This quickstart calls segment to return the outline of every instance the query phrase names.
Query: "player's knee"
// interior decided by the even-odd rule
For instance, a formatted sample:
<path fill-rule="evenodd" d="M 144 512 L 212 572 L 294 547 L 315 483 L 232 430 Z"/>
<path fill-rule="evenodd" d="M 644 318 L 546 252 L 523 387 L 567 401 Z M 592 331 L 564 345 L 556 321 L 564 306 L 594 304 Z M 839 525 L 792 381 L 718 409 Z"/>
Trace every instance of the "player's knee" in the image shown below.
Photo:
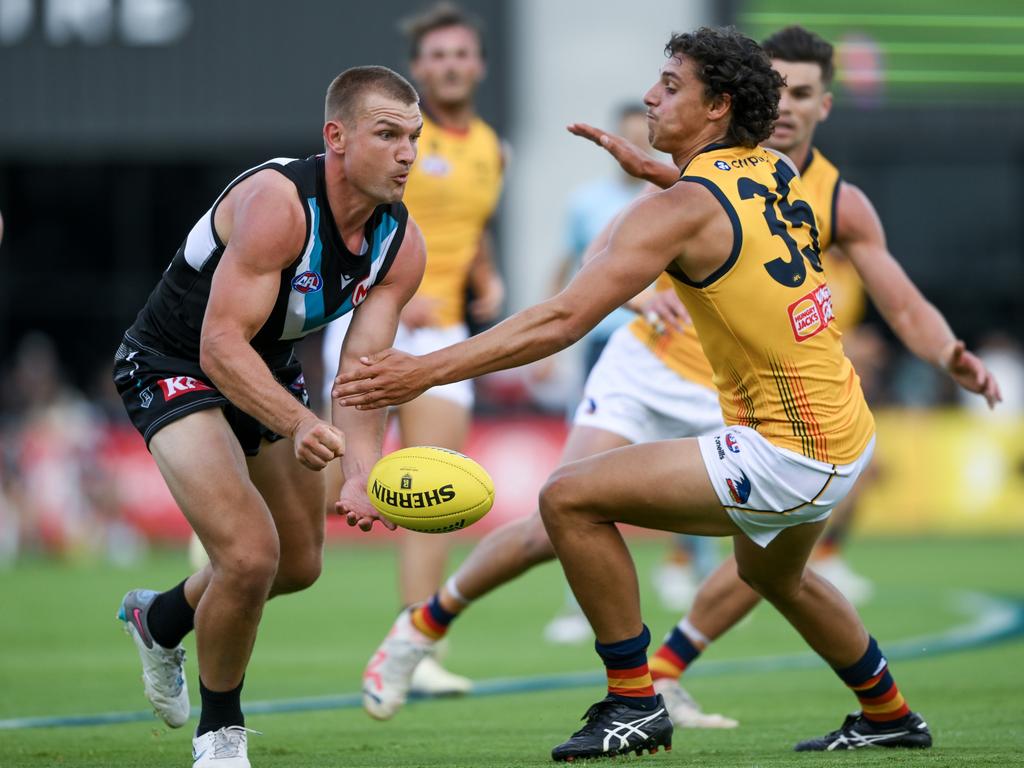
<path fill-rule="evenodd" d="M 280 555 L 278 543 L 274 538 L 260 542 L 249 540 L 236 541 L 232 546 L 215 554 L 211 552 L 211 562 L 216 578 L 228 582 L 233 593 L 240 599 L 266 597 L 269 593 L 278 572 Z"/>
<path fill-rule="evenodd" d="M 765 599 L 774 604 L 784 604 L 792 601 L 800 593 L 802 578 L 781 577 L 774 575 L 764 575 L 738 567 L 739 578 Z"/>
<path fill-rule="evenodd" d="M 301 591 L 310 587 L 317 581 L 322 571 L 322 551 L 310 551 L 296 558 L 283 559 L 279 565 L 273 588 L 273 594 L 286 594 Z"/>
<path fill-rule="evenodd" d="M 559 469 L 548 478 L 539 495 L 539 506 L 540 516 L 548 533 L 555 527 L 559 526 L 567 515 L 572 512 L 572 482 Z"/>

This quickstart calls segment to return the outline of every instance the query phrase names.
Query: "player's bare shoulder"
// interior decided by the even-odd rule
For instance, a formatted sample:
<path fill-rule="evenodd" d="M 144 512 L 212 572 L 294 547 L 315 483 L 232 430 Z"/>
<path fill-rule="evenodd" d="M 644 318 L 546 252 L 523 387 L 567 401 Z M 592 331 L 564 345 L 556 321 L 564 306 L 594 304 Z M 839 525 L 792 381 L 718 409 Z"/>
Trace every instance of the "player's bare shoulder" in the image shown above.
<path fill-rule="evenodd" d="M 841 181 L 838 193 L 834 239 L 839 246 L 849 246 L 858 243 L 885 243 L 885 236 L 881 221 L 871 201 L 860 188 L 846 181 Z"/>
<path fill-rule="evenodd" d="M 247 254 L 259 256 L 261 262 L 268 259 L 273 264 L 284 266 L 291 262 L 302 250 L 307 232 L 306 212 L 296 193 L 294 182 L 274 169 L 264 169 L 241 181 L 229 191 L 217 206 L 214 219 L 215 230 L 222 243 L 229 246 L 227 253 L 243 251 Z"/>

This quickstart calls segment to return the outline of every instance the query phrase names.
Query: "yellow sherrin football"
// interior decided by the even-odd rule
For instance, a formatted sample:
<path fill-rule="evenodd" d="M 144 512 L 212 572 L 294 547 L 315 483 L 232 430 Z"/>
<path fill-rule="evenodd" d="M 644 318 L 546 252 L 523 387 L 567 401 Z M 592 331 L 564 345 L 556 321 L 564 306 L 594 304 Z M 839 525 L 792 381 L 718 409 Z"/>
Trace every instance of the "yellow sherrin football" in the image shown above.
<path fill-rule="evenodd" d="M 382 516 L 402 527 L 418 532 L 443 533 L 462 529 L 482 518 L 491 508 L 494 498 L 494 484 L 486 470 L 476 462 L 463 454 L 447 449 L 423 446 L 405 448 L 382 457 L 370 472 L 367 488 L 369 499 Z"/>

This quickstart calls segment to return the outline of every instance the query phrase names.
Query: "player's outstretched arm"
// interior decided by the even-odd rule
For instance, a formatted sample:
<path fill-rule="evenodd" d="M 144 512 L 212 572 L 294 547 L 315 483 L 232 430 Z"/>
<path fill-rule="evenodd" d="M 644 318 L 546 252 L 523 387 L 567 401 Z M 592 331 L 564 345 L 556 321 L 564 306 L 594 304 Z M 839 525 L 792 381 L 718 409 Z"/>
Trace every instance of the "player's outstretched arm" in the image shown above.
<path fill-rule="evenodd" d="M 639 200 L 630 207 L 612 234 L 607 247 L 580 271 L 565 290 L 548 300 L 518 313 L 493 328 L 473 338 L 419 358 L 389 350 L 365 357 L 361 369 L 338 377 L 332 394 L 343 404 L 369 409 L 408 402 L 428 388 L 534 362 L 569 346 L 597 324 L 599 320 L 652 282 L 676 256 L 684 252 L 685 244 L 709 213 L 706 205 L 681 205 L 678 199 L 691 190 L 674 189 Z M 708 194 L 699 186 L 697 195 Z"/>
<path fill-rule="evenodd" d="M 218 233 L 229 242 L 214 275 L 201 333 L 200 365 L 219 390 L 236 406 L 276 432 L 293 438 L 296 458 L 307 467 L 318 470 L 345 451 L 342 433 L 296 401 L 277 381 L 250 342 L 269 317 L 279 291 L 281 271 L 293 262 L 302 248 L 305 234 L 305 218 L 290 181 L 279 175 L 266 173 L 254 176 L 232 191 L 218 208 Z"/>
<path fill-rule="evenodd" d="M 998 383 L 979 358 L 967 350 L 964 343 L 955 336 L 943 315 L 926 299 L 888 250 L 883 227 L 871 203 L 859 188 L 843 182 L 838 202 L 836 242 L 854 265 L 863 281 L 868 294 L 892 330 L 915 355 L 949 373 L 959 385 L 970 391 L 983 395 L 991 408 L 1002 399 Z"/>
<path fill-rule="evenodd" d="M 410 218 L 402 244 L 391 268 L 383 280 L 369 291 L 366 300 L 356 309 L 341 351 L 339 372 L 346 373 L 361 367 L 360 358 L 393 344 L 403 308 L 415 293 L 423 275 L 426 258 L 426 248 L 419 227 Z M 374 464 L 380 458 L 384 433 L 386 410 L 362 411 L 342 405 L 332 398 L 332 421 L 346 436 L 346 452 L 342 459 L 342 468 L 345 481 L 335 506 L 337 513 L 345 515 L 349 525 L 358 526 L 363 530 L 370 530 L 375 519 L 393 531 L 394 524 L 380 517 L 366 495 L 367 478 Z"/>
<path fill-rule="evenodd" d="M 567 126 L 567 130 L 577 136 L 587 139 L 606 150 L 620 165 L 625 172 L 631 176 L 649 181 L 662 189 L 666 189 L 679 181 L 680 171 L 676 166 L 655 160 L 626 139 L 585 123 L 574 123 Z"/>

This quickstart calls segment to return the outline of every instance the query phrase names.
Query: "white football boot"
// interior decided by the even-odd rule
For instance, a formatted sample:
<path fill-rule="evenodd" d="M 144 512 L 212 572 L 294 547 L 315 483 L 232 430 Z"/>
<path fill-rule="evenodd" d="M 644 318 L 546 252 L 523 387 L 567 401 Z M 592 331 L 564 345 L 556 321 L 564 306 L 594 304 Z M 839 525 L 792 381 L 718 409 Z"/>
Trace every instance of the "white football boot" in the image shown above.
<path fill-rule="evenodd" d="M 670 678 L 662 678 L 654 681 L 654 691 L 662 696 L 670 718 L 676 727 L 685 728 L 730 729 L 738 726 L 738 721 L 720 714 L 710 713 L 704 713 L 694 699 L 677 681 Z"/>
<path fill-rule="evenodd" d="M 593 640 L 594 633 L 587 619 L 578 608 L 570 609 L 552 619 L 545 627 L 543 631 L 544 639 L 549 643 L 561 645 L 574 645 Z"/>
<path fill-rule="evenodd" d="M 807 565 L 818 574 L 835 586 L 851 604 L 858 605 L 868 602 L 873 595 L 874 586 L 871 580 L 853 571 L 847 563 L 840 555 L 835 554 L 830 556 L 810 560 Z"/>
<path fill-rule="evenodd" d="M 251 768 L 247 755 L 247 733 L 260 733 L 242 726 L 228 726 L 193 738 L 193 768 Z"/>
<path fill-rule="evenodd" d="M 174 649 L 163 648 L 153 641 L 148 629 L 147 618 L 149 609 L 158 592 L 140 589 L 128 592 L 123 599 L 116 617 L 123 622 L 125 631 L 133 640 L 138 650 L 143 667 L 142 676 L 145 694 L 158 716 L 171 728 L 181 727 L 188 721 L 190 713 L 189 696 L 184 671 L 185 651 L 180 644 Z"/>
<path fill-rule="evenodd" d="M 387 720 L 394 716 L 406 701 L 416 667 L 433 652 L 436 642 L 415 628 L 411 620 L 411 609 L 406 609 L 399 614 L 387 636 L 370 659 L 363 673 L 362 688 L 364 708 L 371 717 L 380 720 Z"/>
<path fill-rule="evenodd" d="M 472 681 L 468 678 L 454 673 L 445 668 L 432 653 L 423 658 L 415 668 L 411 680 L 410 691 L 419 694 L 433 696 L 447 696 L 462 695 L 468 693 L 473 687 Z"/>

